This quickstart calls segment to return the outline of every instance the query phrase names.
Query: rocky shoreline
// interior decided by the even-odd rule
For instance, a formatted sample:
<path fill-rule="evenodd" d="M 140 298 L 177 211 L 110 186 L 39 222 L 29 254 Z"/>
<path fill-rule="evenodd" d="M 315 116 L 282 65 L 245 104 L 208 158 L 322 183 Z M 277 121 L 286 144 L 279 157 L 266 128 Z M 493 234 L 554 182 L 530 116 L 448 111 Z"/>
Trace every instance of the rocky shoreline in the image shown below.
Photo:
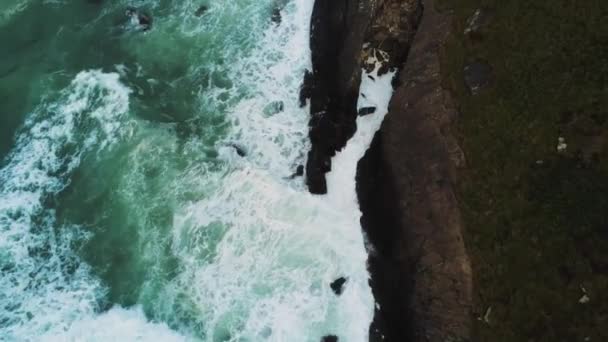
<path fill-rule="evenodd" d="M 370 56 L 385 55 L 383 73 L 391 69 L 400 71 L 394 81 L 395 91 L 386 120 L 371 147 L 359 164 L 357 175 L 357 190 L 363 215 L 361 222 L 369 243 L 369 266 L 373 292 L 378 305 L 370 331 L 370 341 L 463 341 L 468 339 L 472 281 L 470 267 L 462 237 L 460 215 L 452 187 L 454 180 L 454 168 L 463 162 L 462 154 L 448 128 L 457 115 L 448 93 L 442 89 L 439 68 L 439 51 L 450 27 L 450 18 L 436 12 L 432 0 L 348 0 L 344 1 L 316 1 L 313 12 L 311 39 L 313 70 L 306 78 L 302 96 L 311 100 L 310 140 L 312 144 L 306 168 L 307 185 L 313 194 L 326 193 L 325 173 L 331 169 L 331 157 L 343 147 L 356 130 L 357 102 L 362 69 Z"/>

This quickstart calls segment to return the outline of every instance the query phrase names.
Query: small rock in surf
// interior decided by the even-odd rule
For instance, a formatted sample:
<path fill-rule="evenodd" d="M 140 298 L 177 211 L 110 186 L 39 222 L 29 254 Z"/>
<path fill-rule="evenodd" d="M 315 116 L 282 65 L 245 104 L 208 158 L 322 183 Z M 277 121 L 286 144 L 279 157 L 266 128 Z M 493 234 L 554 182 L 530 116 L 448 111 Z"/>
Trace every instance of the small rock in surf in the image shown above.
<path fill-rule="evenodd" d="M 282 19 L 281 16 L 281 9 L 277 7 L 275 7 L 272 12 L 272 14 L 271 18 L 272 22 L 278 25 L 280 24 Z"/>
<path fill-rule="evenodd" d="M 376 107 L 363 107 L 358 110 L 358 114 L 359 116 L 363 116 L 375 113 L 376 111 Z"/>
<path fill-rule="evenodd" d="M 263 111 L 265 116 L 269 117 L 277 114 L 284 111 L 284 106 L 285 106 L 283 101 L 275 101 L 270 103 L 265 107 Z"/>
<path fill-rule="evenodd" d="M 296 170 L 297 171 L 288 178 L 291 179 L 295 179 L 296 177 L 300 177 L 304 175 L 304 167 L 303 165 L 299 165 Z"/>
<path fill-rule="evenodd" d="M 343 293 L 344 287 L 347 281 L 347 278 L 343 277 L 340 277 L 331 283 L 330 286 L 334 293 L 339 296 L 340 295 Z"/>

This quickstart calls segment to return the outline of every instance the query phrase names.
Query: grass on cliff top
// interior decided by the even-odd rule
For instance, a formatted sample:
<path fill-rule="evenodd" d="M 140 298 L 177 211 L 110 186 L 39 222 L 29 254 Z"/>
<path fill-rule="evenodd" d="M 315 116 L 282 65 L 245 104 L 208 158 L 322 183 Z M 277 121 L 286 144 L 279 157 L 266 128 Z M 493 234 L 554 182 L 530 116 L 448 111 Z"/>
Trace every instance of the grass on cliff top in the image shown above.
<path fill-rule="evenodd" d="M 453 91 L 460 110 L 458 130 L 468 164 L 462 172 L 458 189 L 466 230 L 465 235 L 475 274 L 474 341 L 503 342 L 608 341 L 608 111 L 608 0 L 573 1 L 569 0 L 440 0 L 439 7 L 443 10 L 453 10 L 455 15 L 454 32 L 444 52 L 442 70 L 446 87 Z M 474 60 L 485 61 L 492 66 L 494 82 L 478 96 L 470 95 L 463 81 L 463 66 Z M 482 39 L 474 42 L 463 34 L 467 19 L 479 8 L 486 8 L 491 15 L 488 26 L 482 30 Z M 558 137 L 563 137 L 568 147 L 562 154 L 557 151 Z"/>

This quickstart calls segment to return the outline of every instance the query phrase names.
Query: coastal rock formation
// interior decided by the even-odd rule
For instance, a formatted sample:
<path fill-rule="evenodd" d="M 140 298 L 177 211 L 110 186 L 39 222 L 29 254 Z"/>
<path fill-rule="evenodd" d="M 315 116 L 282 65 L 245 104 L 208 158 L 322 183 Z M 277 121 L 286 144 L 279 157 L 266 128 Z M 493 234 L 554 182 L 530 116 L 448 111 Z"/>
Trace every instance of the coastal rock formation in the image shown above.
<path fill-rule="evenodd" d="M 331 168 L 331 157 L 344 146 L 356 129 L 357 101 L 362 68 L 369 69 L 381 62 L 380 73 L 397 70 L 396 89 L 387 118 L 369 150 L 359 164 L 357 175 L 357 191 L 363 215 L 361 221 L 369 243 L 369 264 L 372 288 L 378 305 L 370 331 L 370 341 L 455 341 L 468 339 L 472 286 L 470 266 L 462 238 L 460 213 L 452 187 L 456 167 L 464 165 L 464 157 L 449 129 L 457 114 L 449 95 L 441 86 L 439 54 L 450 28 L 450 18 L 436 11 L 432 0 L 376 0 L 348 0 L 344 1 L 316 1 L 313 13 L 311 39 L 313 71 L 306 76 L 301 95 L 301 103 L 309 97 L 311 106 L 310 139 L 312 144 L 306 167 L 307 185 L 312 193 L 321 194 L 327 191 L 325 175 Z"/>
<path fill-rule="evenodd" d="M 356 130 L 357 103 L 362 67 L 369 57 L 379 55 L 388 56 L 389 60 L 385 64 L 385 71 L 401 64 L 405 57 L 420 14 L 419 0 L 346 0 L 344 1 L 316 1 L 314 6 L 311 27 L 312 73 L 306 75 L 301 100 L 302 104 L 309 96 L 311 116 L 309 137 L 312 145 L 308 155 L 308 162 L 306 167 L 307 185 L 312 193 L 322 194 L 327 192 L 325 173 L 331 170 L 331 157 L 338 151 L 342 149 Z"/>
<path fill-rule="evenodd" d="M 464 157 L 449 129 L 457 115 L 449 93 L 442 88 L 440 74 L 440 49 L 450 29 L 450 17 L 436 11 L 432 0 L 425 0 L 422 20 L 400 78 L 400 86 L 395 92 L 386 118 L 370 149 L 358 167 L 357 183 L 360 205 L 363 213 L 362 225 L 373 247 L 369 261 L 374 294 L 379 305 L 372 330 L 372 340 L 404 341 L 467 341 L 470 336 L 470 313 L 472 297 L 472 273 L 462 237 L 462 225 L 457 201 L 452 187 L 456 168 L 464 164 Z"/>
<path fill-rule="evenodd" d="M 339 150 L 343 148 L 356 129 L 357 100 L 361 74 L 360 59 L 363 42 L 372 13 L 373 0 L 348 0 L 346 1 L 315 1 L 311 26 L 311 46 L 313 69 L 310 82 L 310 108 L 311 116 L 309 137 L 312 144 L 306 169 L 307 184 L 311 193 L 322 194 L 328 192 L 324 174 L 331 169 L 331 157 Z"/>

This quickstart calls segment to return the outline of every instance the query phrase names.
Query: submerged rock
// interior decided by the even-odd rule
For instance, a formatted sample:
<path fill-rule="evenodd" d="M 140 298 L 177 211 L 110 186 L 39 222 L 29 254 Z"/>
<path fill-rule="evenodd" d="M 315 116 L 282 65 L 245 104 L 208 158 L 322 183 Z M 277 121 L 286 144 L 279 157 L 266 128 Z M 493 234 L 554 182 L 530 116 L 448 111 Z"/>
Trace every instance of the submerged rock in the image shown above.
<path fill-rule="evenodd" d="M 272 116 L 284 111 L 284 102 L 282 101 L 273 101 L 266 106 L 263 111 L 265 116 Z"/>
<path fill-rule="evenodd" d="M 145 32 L 150 30 L 152 26 L 152 18 L 150 15 L 143 13 L 139 11 L 134 7 L 129 6 L 125 11 L 125 15 L 130 18 L 135 20 L 140 29 Z"/>
<path fill-rule="evenodd" d="M 326 335 L 328 336 L 324 336 L 321 340 L 321 342 L 338 342 L 339 340 L 337 336 L 335 335 Z"/>
<path fill-rule="evenodd" d="M 272 22 L 278 25 L 281 23 L 282 19 L 281 12 L 281 8 L 277 7 L 275 7 L 272 12 L 272 14 L 271 18 Z"/>
<path fill-rule="evenodd" d="M 196 11 L 195 10 L 195 15 L 196 17 L 200 17 L 205 14 L 208 10 L 209 9 L 208 6 L 204 5 L 200 5 Z"/>
<path fill-rule="evenodd" d="M 342 294 L 344 290 L 344 285 L 347 283 L 348 279 L 344 277 L 340 277 L 331 283 L 330 286 L 333 292 L 338 296 Z"/>

